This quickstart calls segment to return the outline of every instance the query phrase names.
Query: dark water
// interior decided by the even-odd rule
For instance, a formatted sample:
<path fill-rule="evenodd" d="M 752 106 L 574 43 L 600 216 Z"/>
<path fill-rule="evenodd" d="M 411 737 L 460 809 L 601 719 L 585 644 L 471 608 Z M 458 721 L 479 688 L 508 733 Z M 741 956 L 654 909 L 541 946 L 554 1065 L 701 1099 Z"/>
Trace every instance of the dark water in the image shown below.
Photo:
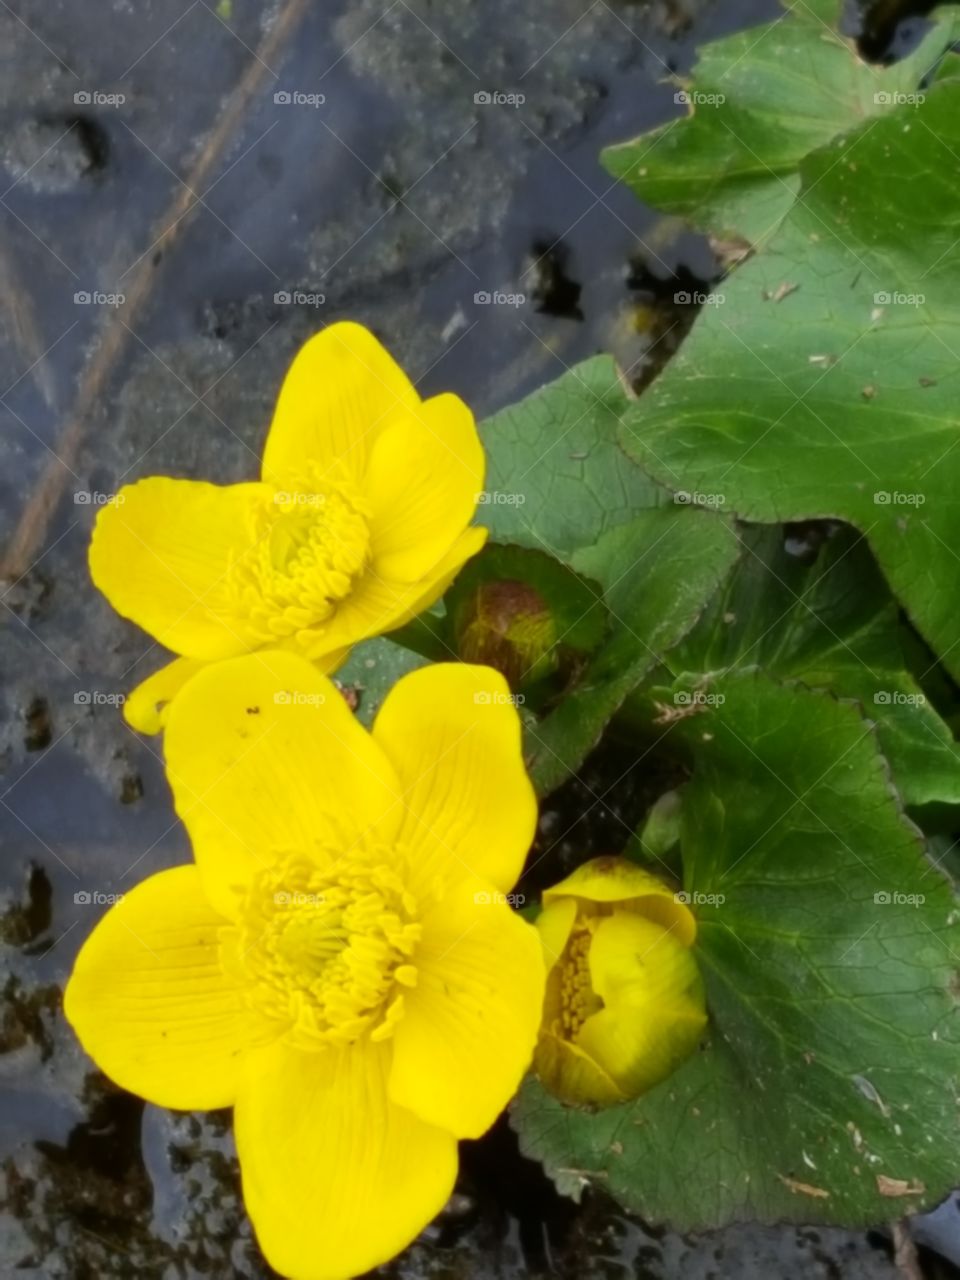
<path fill-rule="evenodd" d="M 428 392 L 455 389 L 484 416 L 598 350 L 611 350 L 642 379 L 672 350 L 690 321 L 669 304 L 677 280 L 709 280 L 716 267 L 706 244 L 612 185 L 596 161 L 598 148 L 679 114 L 666 75 L 690 68 L 695 44 L 778 15 L 776 0 L 557 1 L 519 8 L 514 0 L 352 0 L 343 4 L 193 0 L 2 0 L 0 23 L 0 538 L 9 548 L 0 614 L 0 979 L 4 997 L 0 1047 L 0 1277 L 267 1276 L 242 1212 L 227 1115 L 173 1116 L 115 1091 L 84 1059 L 59 1013 L 59 992 L 77 949 L 102 909 L 95 901 L 189 855 L 173 813 L 154 744 L 128 732 L 112 700 L 162 661 L 156 646 L 117 619 L 89 585 L 84 554 L 97 495 L 152 472 L 230 480 L 253 475 L 274 394 L 291 353 L 318 326 L 347 315 L 373 326 Z M 383 1273 L 399 1277 L 871 1277 L 893 1276 L 886 1235 L 752 1227 L 687 1239 L 642 1228 L 603 1203 L 561 1203 L 502 1126 L 480 1144 L 466 1144 L 458 1196 L 412 1250 Z M 603 756 L 543 814 L 541 844 L 549 868 L 623 844 L 650 785 L 621 753 Z M 958 1254 L 952 1203 L 920 1228 L 933 1250 Z M 882 12 L 869 31 L 877 55 L 911 34 Z M 476 103 L 475 93 L 523 93 L 522 106 Z M 477 293 L 525 294 L 521 306 L 478 304 Z M 323 106 L 274 100 L 276 94 L 325 95 Z M 76 300 L 83 295 L 124 295 L 124 302 Z"/>

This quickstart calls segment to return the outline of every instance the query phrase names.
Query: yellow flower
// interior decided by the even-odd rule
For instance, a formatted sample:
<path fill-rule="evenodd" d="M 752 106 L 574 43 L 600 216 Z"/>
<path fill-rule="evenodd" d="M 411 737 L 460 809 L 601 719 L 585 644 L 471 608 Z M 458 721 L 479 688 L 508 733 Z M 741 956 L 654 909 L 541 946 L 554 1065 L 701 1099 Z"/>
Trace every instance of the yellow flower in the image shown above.
<path fill-rule="evenodd" d="M 691 911 L 666 885 L 627 859 L 607 857 L 588 862 L 543 895 L 544 908 L 537 921 L 548 969 L 543 1025 L 535 1056 L 535 1069 L 547 1088 L 566 1102 L 612 1104 L 639 1095 L 668 1076 L 696 1047 L 706 1023 L 703 984 L 691 949 L 697 926 Z"/>
<path fill-rule="evenodd" d="M 472 413 L 458 397 L 447 393 L 423 401 L 403 372 L 368 329 L 353 323 L 335 323 L 305 343 L 285 377 L 264 449 L 260 481 L 225 485 L 155 476 L 125 487 L 98 515 L 89 554 L 92 579 L 121 615 L 134 621 L 180 657 L 135 689 L 124 708 L 127 721 L 143 732 L 158 732 L 164 723 L 158 711 L 204 663 L 266 648 L 288 649 L 302 654 L 328 672 L 337 668 L 357 641 L 399 627 L 438 600 L 463 563 L 483 546 L 486 530 L 469 526 L 484 479 L 484 459 Z"/>
<path fill-rule="evenodd" d="M 164 746 L 176 808 L 191 837 L 196 862 L 152 875 L 108 911 L 83 946 L 65 992 L 65 1012 L 88 1053 L 115 1082 L 158 1105 L 185 1109 L 233 1106 L 245 1200 L 262 1248 L 276 1270 L 300 1280 L 353 1277 L 397 1254 L 443 1206 L 456 1180 L 458 1138 L 482 1135 L 512 1096 L 532 1056 L 543 1002 L 544 970 L 538 933 L 506 904 L 536 827 L 536 802 L 522 763 L 519 720 L 503 678 L 489 668 L 456 664 L 428 666 L 399 680 L 367 733 L 331 682 L 299 655 L 266 651 L 209 665 L 187 684 L 169 709 Z"/>

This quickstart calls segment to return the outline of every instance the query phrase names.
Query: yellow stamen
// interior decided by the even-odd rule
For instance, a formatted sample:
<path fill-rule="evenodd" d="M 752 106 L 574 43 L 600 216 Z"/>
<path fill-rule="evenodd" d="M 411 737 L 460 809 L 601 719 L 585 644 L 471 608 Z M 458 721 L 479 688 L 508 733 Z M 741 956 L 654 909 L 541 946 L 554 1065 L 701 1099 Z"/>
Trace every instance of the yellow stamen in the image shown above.
<path fill-rule="evenodd" d="M 308 474 L 289 488 L 276 487 L 257 510 L 249 548 L 233 562 L 225 583 L 223 608 L 268 643 L 318 628 L 332 616 L 338 603 L 347 597 L 370 561 L 369 509 L 352 482 L 333 473 Z"/>
<path fill-rule="evenodd" d="M 396 851 L 387 849 L 341 856 L 322 850 L 314 859 L 291 854 L 255 877 L 246 895 L 235 953 L 244 972 L 251 1001 L 267 1015 L 288 1025 L 291 1038 L 302 1048 L 318 1049 L 330 1044 L 349 1044 L 368 1032 L 376 1040 L 388 1039 L 403 1014 L 402 988 L 415 986 L 417 971 L 411 960 L 421 936 L 416 903 L 404 884 Z"/>
<path fill-rule="evenodd" d="M 561 1005 L 559 1033 L 566 1039 L 572 1040 L 588 1017 L 602 1007 L 602 1002 L 593 990 L 588 959 L 593 933 L 587 921 L 574 929 L 560 962 L 560 999 Z"/>

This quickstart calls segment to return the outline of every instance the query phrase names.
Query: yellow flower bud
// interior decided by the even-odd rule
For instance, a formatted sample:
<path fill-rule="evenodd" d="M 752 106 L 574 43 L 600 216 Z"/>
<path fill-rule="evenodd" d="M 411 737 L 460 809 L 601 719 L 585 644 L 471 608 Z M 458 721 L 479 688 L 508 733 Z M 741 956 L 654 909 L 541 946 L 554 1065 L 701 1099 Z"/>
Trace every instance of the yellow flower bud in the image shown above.
<path fill-rule="evenodd" d="M 663 1080 L 696 1048 L 707 1021 L 702 980 L 691 948 L 696 934 L 696 920 L 680 895 L 642 868 L 624 858 L 604 857 L 589 861 L 543 895 L 544 908 L 537 922 L 548 972 L 543 1021 L 534 1061 L 535 1069 L 546 1088 L 566 1102 L 608 1105 L 635 1097 Z"/>

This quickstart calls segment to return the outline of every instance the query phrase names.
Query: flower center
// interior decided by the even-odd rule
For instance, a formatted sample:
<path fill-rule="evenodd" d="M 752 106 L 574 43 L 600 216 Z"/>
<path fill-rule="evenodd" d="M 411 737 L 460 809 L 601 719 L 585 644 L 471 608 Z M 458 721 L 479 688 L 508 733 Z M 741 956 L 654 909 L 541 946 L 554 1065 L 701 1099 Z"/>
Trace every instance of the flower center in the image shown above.
<path fill-rule="evenodd" d="M 560 1033 L 565 1039 L 573 1040 L 588 1017 L 603 1007 L 603 1003 L 593 990 L 588 960 L 593 933 L 588 924 L 576 925 L 560 962 Z"/>
<path fill-rule="evenodd" d="M 350 1044 L 368 1032 L 374 1041 L 389 1038 L 403 1013 L 403 988 L 416 985 L 417 971 L 411 960 L 421 935 L 416 903 L 397 871 L 396 851 L 386 849 L 338 859 L 331 853 L 327 869 L 303 857 L 292 855 L 255 876 L 248 891 L 236 944 L 238 960 L 252 1003 L 269 1017 L 286 1022 L 298 1047 L 317 1049 L 329 1044 Z"/>
<path fill-rule="evenodd" d="M 369 510 L 353 482 L 315 472 L 299 479 L 298 488 L 275 489 L 256 512 L 250 548 L 232 564 L 225 584 L 230 610 L 246 629 L 253 628 L 263 642 L 275 641 L 319 625 L 328 620 L 370 562 Z"/>

